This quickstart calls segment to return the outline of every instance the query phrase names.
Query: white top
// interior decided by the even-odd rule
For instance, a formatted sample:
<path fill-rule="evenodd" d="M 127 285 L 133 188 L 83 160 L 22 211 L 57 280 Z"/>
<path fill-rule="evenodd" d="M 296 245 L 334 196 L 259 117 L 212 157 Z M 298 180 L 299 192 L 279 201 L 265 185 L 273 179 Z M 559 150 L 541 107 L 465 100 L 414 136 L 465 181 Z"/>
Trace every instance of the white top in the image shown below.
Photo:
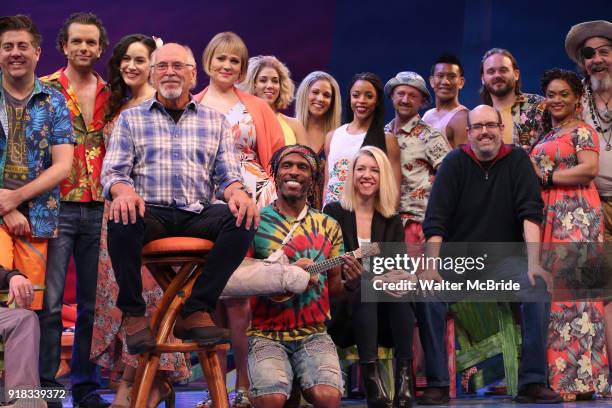
<path fill-rule="evenodd" d="M 326 192 L 324 199 L 323 205 L 332 202 L 339 201 L 344 190 L 344 184 L 349 172 L 352 159 L 360 149 L 365 138 L 366 133 L 354 134 L 347 133 L 348 123 L 336 129 L 333 134 L 327 159 L 328 173 L 328 183 L 325 190 Z"/>
<path fill-rule="evenodd" d="M 441 111 L 436 108 L 433 108 L 429 110 L 423 115 L 422 120 L 426 123 L 445 134 L 446 128 L 449 122 L 456 113 L 463 110 L 468 110 L 464 105 L 459 105 L 453 109 L 449 111 Z"/>

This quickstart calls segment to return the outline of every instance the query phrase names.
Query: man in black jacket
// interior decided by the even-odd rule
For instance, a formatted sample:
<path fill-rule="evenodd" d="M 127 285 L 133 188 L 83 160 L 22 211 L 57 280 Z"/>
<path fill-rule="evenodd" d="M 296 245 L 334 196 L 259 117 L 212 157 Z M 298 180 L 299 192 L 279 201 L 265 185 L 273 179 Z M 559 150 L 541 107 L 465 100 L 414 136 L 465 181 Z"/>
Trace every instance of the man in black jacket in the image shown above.
<path fill-rule="evenodd" d="M 475 243 L 498 242 L 540 242 L 540 226 L 543 220 L 543 204 L 538 180 L 529 158 L 522 149 L 502 144 L 503 125 L 499 111 L 487 105 L 480 105 L 468 114 L 468 144 L 450 153 L 444 160 L 438 172 L 430 197 L 423 226 L 423 230 L 429 245 L 429 256 L 438 256 L 440 247 L 431 244 L 446 242 L 471 242 Z M 522 302 L 521 307 L 523 336 L 517 401 L 525 403 L 556 403 L 561 401 L 560 396 L 547 388 L 546 359 L 547 333 L 549 317 L 549 302 Z M 550 288 L 551 275 L 540 267 L 537 253 L 531 245 L 528 252 L 527 276 L 531 285 L 543 289 L 544 285 Z M 419 279 L 441 282 L 443 279 L 437 269 L 426 269 L 419 275 Z M 440 331 L 439 336 L 434 340 L 443 346 L 438 349 L 444 350 L 444 331 Z"/>
<path fill-rule="evenodd" d="M 37 315 L 32 311 L 27 309 L 32 303 L 34 291 L 31 282 L 17 270 L 6 270 L 0 266 L 0 290 L 8 290 L 8 297 L 7 306 L 15 302 L 18 308 L 10 309 L 0 304 L 0 337 L 4 344 L 5 390 L 32 389 L 39 387 L 38 365 L 39 343 L 39 325 Z M 14 399 L 12 393 L 6 393 L 4 397 L 9 400 Z M 43 401 L 37 401 L 42 405 L 31 405 L 34 406 L 44 406 Z"/>

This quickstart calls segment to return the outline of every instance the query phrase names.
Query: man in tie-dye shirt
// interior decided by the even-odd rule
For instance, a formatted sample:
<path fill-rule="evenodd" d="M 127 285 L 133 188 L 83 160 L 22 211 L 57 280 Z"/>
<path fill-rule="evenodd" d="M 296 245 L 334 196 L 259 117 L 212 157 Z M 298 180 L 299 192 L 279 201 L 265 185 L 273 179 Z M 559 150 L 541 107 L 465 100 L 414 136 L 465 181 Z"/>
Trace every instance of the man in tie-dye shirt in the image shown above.
<path fill-rule="evenodd" d="M 341 294 L 344 288 L 339 267 L 324 273 L 313 275 L 309 286 L 305 292 L 286 301 L 277 303 L 267 297 L 257 297 L 252 300 L 252 324 L 249 333 L 249 345 L 248 368 L 251 381 L 251 392 L 255 407 L 282 407 L 290 396 L 294 377 L 309 400 L 316 406 L 334 407 L 339 405 L 342 392 L 342 380 L 338 357 L 334 343 L 326 332 L 325 322 L 329 314 L 329 294 Z M 272 165 L 278 196 L 276 202 L 261 210 L 261 223 L 253 241 L 253 253 L 256 258 L 265 258 L 281 247 L 283 241 L 295 223 L 300 223 L 283 248 L 284 254 L 298 266 L 305 268 L 317 262 L 342 255 L 344 251 L 340 225 L 330 217 L 307 205 L 307 197 L 319 170 L 319 164 L 314 152 L 306 146 L 292 145 L 280 149 L 274 156 Z M 361 268 L 356 259 L 344 254 L 343 274 L 350 287 L 360 278 Z"/>

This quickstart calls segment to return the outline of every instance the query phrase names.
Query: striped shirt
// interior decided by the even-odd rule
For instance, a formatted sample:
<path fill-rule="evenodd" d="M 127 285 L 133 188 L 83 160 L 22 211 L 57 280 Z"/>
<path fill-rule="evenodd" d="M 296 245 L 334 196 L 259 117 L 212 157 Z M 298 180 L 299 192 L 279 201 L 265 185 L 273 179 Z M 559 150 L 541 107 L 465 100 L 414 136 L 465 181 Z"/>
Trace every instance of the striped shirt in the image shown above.
<path fill-rule="evenodd" d="M 152 98 L 135 107 L 126 110 L 121 113 L 113 130 L 104 162 L 102 174 L 103 191 L 106 198 L 111 199 L 110 188 L 117 183 L 128 183 L 143 198 L 146 204 L 173 207 L 198 213 L 211 202 L 215 191 L 221 199 L 225 188 L 236 181 L 242 182 L 238 157 L 233 146 L 230 128 L 223 115 L 192 100 L 188 104 L 177 124 L 156 98 Z"/>

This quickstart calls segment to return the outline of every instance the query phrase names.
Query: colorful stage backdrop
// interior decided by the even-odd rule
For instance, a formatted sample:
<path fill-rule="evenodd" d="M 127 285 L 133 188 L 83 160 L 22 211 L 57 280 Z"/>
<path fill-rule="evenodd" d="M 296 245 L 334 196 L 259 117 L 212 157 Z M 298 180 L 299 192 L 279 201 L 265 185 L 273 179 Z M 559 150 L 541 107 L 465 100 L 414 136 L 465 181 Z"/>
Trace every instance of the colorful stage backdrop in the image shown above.
<path fill-rule="evenodd" d="M 275 55 L 287 64 L 297 83 L 309 72 L 319 69 L 328 71 L 338 79 L 344 96 L 347 92 L 344 88 L 353 74 L 364 71 L 376 72 L 385 82 L 399 71 L 411 70 L 428 77 L 432 61 L 443 52 L 450 52 L 459 56 L 465 67 L 466 85 L 461 94 L 461 102 L 470 107 L 479 103 L 478 90 L 480 86 L 479 69 L 480 57 L 491 47 L 508 48 L 518 60 L 525 92 L 539 92 L 539 79 L 542 72 L 550 67 L 576 68 L 565 55 L 564 38 L 571 25 L 587 20 L 608 19 L 612 16 L 612 2 L 608 0 L 589 0 L 580 2 L 564 0 L 384 0 L 374 1 L 326 0 L 310 0 L 299 2 L 274 0 L 172 1 L 148 0 L 118 1 L 114 0 L 86 1 L 65 0 L 52 2 L 36 0 L 4 0 L 0 9 L 2 15 L 21 13 L 29 14 L 39 26 L 43 36 L 43 52 L 37 71 L 39 75 L 50 73 L 65 63 L 64 57 L 54 48 L 57 31 L 66 17 L 74 11 L 92 11 L 101 17 L 109 33 L 112 47 L 123 35 L 139 32 L 190 45 L 198 60 L 206 44 L 216 32 L 231 30 L 239 34 L 247 44 L 250 55 L 267 54 Z M 106 61 L 110 54 L 109 49 L 96 68 L 106 76 Z M 198 90 L 208 82 L 199 66 Z M 392 118 L 391 107 L 387 100 L 387 117 Z"/>

